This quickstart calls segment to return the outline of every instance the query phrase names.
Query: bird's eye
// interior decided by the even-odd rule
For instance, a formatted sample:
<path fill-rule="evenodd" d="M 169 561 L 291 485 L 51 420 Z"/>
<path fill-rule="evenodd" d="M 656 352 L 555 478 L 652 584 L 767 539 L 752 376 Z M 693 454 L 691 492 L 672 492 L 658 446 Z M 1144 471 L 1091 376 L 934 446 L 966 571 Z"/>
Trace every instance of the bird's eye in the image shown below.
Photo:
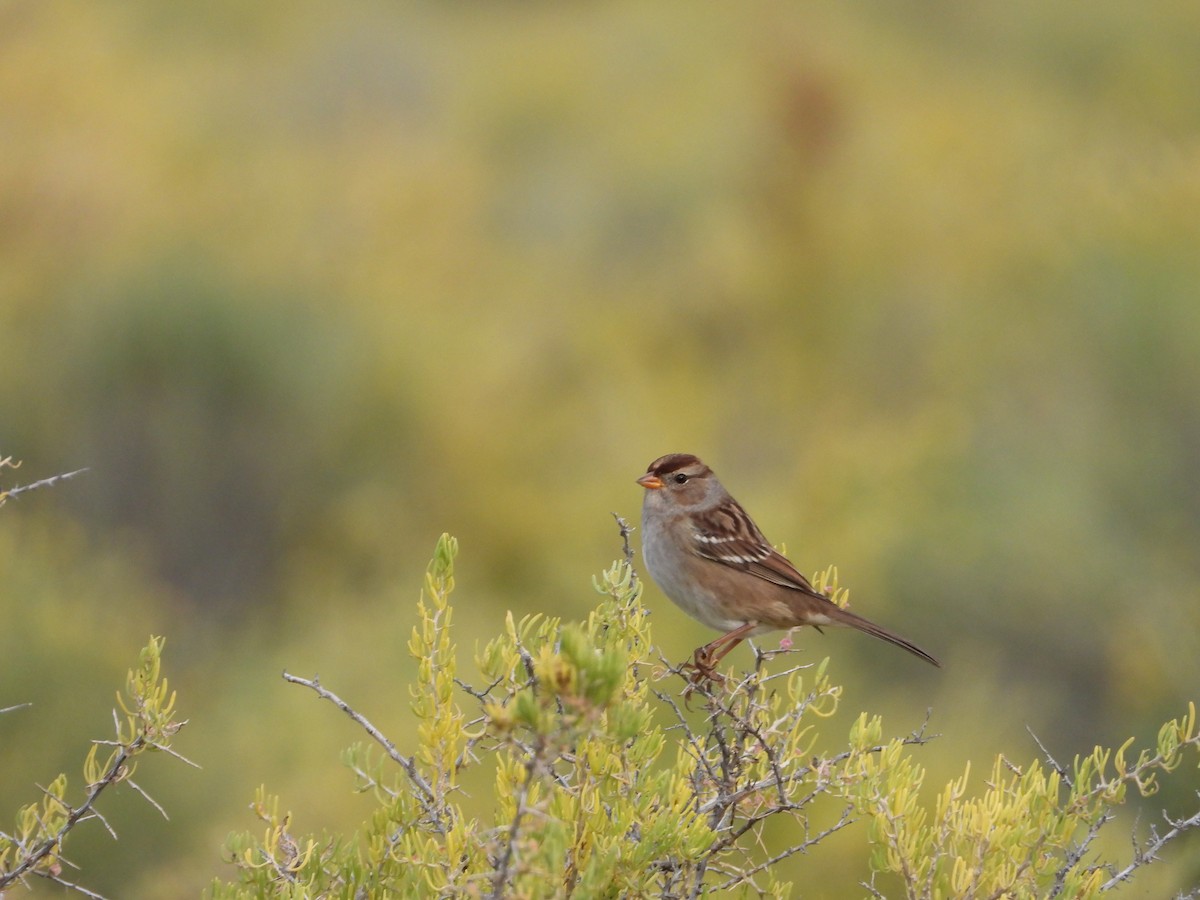
<path fill-rule="evenodd" d="M 681 485 L 686 483 L 689 479 L 688 475 L 684 473 L 676 473 L 673 478 L 676 483 Z"/>

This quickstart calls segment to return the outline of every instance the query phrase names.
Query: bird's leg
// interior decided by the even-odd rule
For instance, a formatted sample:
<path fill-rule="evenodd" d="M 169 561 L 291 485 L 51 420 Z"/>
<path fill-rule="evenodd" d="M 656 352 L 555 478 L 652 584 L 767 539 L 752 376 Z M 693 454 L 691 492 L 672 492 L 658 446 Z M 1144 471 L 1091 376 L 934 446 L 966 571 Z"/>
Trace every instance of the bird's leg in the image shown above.
<path fill-rule="evenodd" d="M 684 668 L 693 670 L 691 677 L 693 683 L 704 680 L 720 683 L 724 679 L 714 670 L 720 661 L 754 631 L 758 623 L 748 622 L 695 650 L 691 663 L 685 664 Z"/>

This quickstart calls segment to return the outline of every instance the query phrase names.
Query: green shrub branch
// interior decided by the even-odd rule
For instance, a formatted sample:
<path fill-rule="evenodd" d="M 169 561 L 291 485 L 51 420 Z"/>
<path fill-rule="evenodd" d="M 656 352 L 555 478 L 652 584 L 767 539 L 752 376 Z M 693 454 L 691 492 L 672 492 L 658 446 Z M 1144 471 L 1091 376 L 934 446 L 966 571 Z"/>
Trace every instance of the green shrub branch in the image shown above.
<path fill-rule="evenodd" d="M 295 836 L 276 799 L 261 790 L 255 806 L 267 829 L 260 835 L 233 835 L 227 851 L 236 879 L 212 886 L 212 897 L 466 896 L 471 897 L 693 897 L 716 891 L 787 897 L 792 886 L 775 878 L 776 863 L 794 854 L 815 852 L 826 838 L 856 820 L 866 821 L 872 870 L 897 879 L 907 897 L 1091 897 L 1131 877 L 1175 837 L 1200 824 L 1200 813 L 1138 847 L 1126 866 L 1096 857 L 1094 841 L 1132 788 L 1148 797 L 1167 774 L 1200 751 L 1194 711 L 1162 727 L 1156 747 L 1131 755 L 1129 742 L 1114 751 L 1099 748 L 1064 769 L 1049 757 L 1020 765 L 998 756 L 982 791 L 969 788 L 970 767 L 929 801 L 914 750 L 928 740 L 923 729 L 905 737 L 885 739 L 881 718 L 862 713 L 841 743 L 822 734 L 820 726 L 840 705 L 842 689 L 830 681 L 824 663 L 774 669 L 775 653 L 757 652 L 752 670 L 678 696 L 680 670 L 657 654 L 629 553 L 595 580 L 602 599 L 583 623 L 551 616 L 506 617 L 501 634 L 475 653 L 476 678 L 462 680 L 452 634 L 455 540 L 443 535 L 428 570 L 409 647 L 418 668 L 409 696 L 417 723 L 411 747 L 402 751 L 351 706 L 315 681 L 287 675 L 355 717 L 371 739 L 344 754 L 361 790 L 372 791 L 377 807 L 356 834 Z M 494 792 L 484 816 L 461 792 L 461 775 L 471 766 L 491 766 Z M 790 821 L 787 844 L 769 848 L 764 828 L 774 820 Z M 836 571 L 829 570 L 816 578 L 837 598 Z M 883 897 L 874 881 L 865 889 Z"/>
<path fill-rule="evenodd" d="M 97 807 L 102 794 L 120 783 L 128 784 L 165 816 L 164 810 L 132 779 L 141 758 L 150 752 L 165 752 L 194 766 L 171 748 L 174 736 L 186 722 L 176 717 L 175 697 L 160 669 L 164 638 L 152 637 L 139 656 L 138 664 L 127 673 L 124 692 L 116 694 L 119 711 L 114 710 L 115 740 L 95 740 L 83 764 L 83 775 L 87 790 L 82 800 L 74 806 L 67 801 L 68 778 L 61 773 L 44 788 L 41 801 L 27 804 L 17 812 L 13 832 L 0 832 L 0 890 L 33 877 L 48 880 L 90 897 L 100 896 L 63 878 L 64 846 L 69 835 L 80 824 L 96 818 L 116 837 Z"/>

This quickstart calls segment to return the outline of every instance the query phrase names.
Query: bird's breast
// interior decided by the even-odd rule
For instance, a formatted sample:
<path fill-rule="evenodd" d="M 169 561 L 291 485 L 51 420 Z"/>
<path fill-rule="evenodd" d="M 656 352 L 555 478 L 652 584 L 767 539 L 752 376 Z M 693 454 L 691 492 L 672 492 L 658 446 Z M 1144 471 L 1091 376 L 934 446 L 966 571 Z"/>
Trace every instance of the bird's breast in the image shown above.
<path fill-rule="evenodd" d="M 727 632 L 744 624 L 750 620 L 737 616 L 732 608 L 737 606 L 737 598 L 729 595 L 723 578 L 704 578 L 704 569 L 720 565 L 688 553 L 680 548 L 665 528 L 649 528 L 643 523 L 643 551 L 645 566 L 651 577 L 667 597 L 688 615 L 711 628 Z M 710 574 L 721 575 L 725 573 L 716 572 Z"/>

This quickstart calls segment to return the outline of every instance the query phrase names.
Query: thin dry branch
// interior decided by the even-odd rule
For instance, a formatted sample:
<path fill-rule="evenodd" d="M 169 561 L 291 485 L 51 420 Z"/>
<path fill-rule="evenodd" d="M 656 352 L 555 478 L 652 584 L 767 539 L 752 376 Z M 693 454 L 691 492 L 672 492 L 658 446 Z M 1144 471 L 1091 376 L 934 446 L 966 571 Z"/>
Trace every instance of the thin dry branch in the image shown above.
<path fill-rule="evenodd" d="M 58 482 L 68 479 L 90 470 L 86 467 L 74 471 L 55 475 L 34 482 L 27 485 L 14 487 L 0 492 L 0 503 L 23 493 L 40 488 L 52 486 Z"/>
<path fill-rule="evenodd" d="M 1130 878 L 1138 868 L 1158 859 L 1157 854 L 1170 842 L 1189 830 L 1200 827 L 1200 810 L 1188 819 L 1172 821 L 1164 811 L 1163 818 L 1172 828 L 1161 836 L 1151 829 L 1151 840 L 1145 845 L 1139 848 L 1135 847 L 1134 858 L 1126 867 L 1115 874 L 1100 887 L 1102 891 L 1111 890 Z"/>
<path fill-rule="evenodd" d="M 622 549 L 623 555 L 627 563 L 632 567 L 634 558 L 634 551 L 631 545 L 630 538 L 632 533 L 635 529 L 627 520 L 615 512 L 612 515 L 618 525 L 620 536 L 622 540 Z M 634 579 L 638 578 L 635 570 L 633 574 Z"/>
<path fill-rule="evenodd" d="M 438 802 L 432 787 L 419 771 L 413 757 L 405 757 L 388 738 L 365 717 L 337 695 L 322 686 L 315 675 L 311 680 L 295 676 L 285 671 L 282 676 L 288 682 L 310 688 L 320 697 L 334 704 L 364 729 L 405 772 L 411 782 L 417 790 L 418 798 L 437 833 L 445 834 L 448 829 L 447 815 Z"/>
<path fill-rule="evenodd" d="M 127 747 L 121 747 L 114 756 L 107 770 L 100 780 L 91 785 L 87 796 L 81 806 L 73 807 L 58 799 L 70 812 L 63 824 L 53 836 L 42 841 L 11 870 L 0 875 L 0 889 L 6 888 L 28 873 L 32 873 L 41 862 L 60 848 L 67 834 L 81 821 L 94 815 L 94 806 L 105 789 L 121 780 L 128 774 L 127 763 L 147 743 L 144 737 L 139 736 Z"/>

